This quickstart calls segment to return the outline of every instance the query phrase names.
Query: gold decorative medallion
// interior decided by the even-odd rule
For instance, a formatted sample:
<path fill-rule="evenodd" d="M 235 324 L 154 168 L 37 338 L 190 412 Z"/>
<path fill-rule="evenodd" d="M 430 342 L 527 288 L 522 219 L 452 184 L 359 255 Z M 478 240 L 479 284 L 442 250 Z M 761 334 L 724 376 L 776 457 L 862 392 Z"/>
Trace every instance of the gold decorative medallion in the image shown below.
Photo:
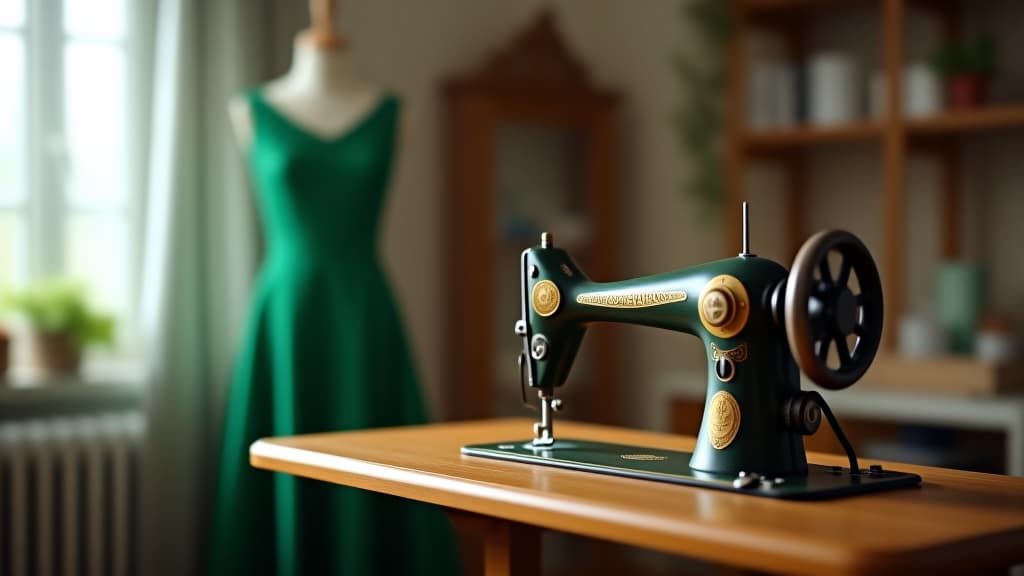
<path fill-rule="evenodd" d="M 741 421 L 741 415 L 739 406 L 736 400 L 729 392 L 719 391 L 711 398 L 709 420 L 709 438 L 712 445 L 715 449 L 722 450 L 730 445 L 738 432 Z"/>
<path fill-rule="evenodd" d="M 612 308 L 641 308 L 657 306 L 670 303 L 686 301 L 687 296 L 686 292 L 681 290 L 673 290 L 671 291 L 616 291 L 594 292 L 579 294 L 576 299 L 577 303 L 587 305 Z"/>
<path fill-rule="evenodd" d="M 744 362 L 748 356 L 748 348 L 746 343 L 741 344 L 735 348 L 726 350 L 719 349 L 715 342 L 710 343 L 712 360 L 716 361 L 723 357 L 728 358 L 734 362 L 739 363 Z"/>
<path fill-rule="evenodd" d="M 621 459 L 636 461 L 663 461 L 668 459 L 667 456 L 643 453 L 637 454 L 620 454 Z"/>
<path fill-rule="evenodd" d="M 543 317 L 550 316 L 556 312 L 560 303 L 560 293 L 556 284 L 549 280 L 543 280 L 534 285 L 531 295 L 532 305 L 536 313 Z"/>

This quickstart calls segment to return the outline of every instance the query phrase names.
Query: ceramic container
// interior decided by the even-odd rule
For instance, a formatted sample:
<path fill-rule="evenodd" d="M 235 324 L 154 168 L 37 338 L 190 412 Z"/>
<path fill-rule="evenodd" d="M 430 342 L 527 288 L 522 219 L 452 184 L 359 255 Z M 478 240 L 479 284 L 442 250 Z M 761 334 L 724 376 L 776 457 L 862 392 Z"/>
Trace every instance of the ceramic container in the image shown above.
<path fill-rule="evenodd" d="M 862 90 L 860 84 L 857 60 L 852 56 L 842 52 L 821 52 L 812 57 L 808 65 L 808 106 L 809 122 L 816 125 L 835 125 L 854 121 L 860 117 L 862 110 Z"/>

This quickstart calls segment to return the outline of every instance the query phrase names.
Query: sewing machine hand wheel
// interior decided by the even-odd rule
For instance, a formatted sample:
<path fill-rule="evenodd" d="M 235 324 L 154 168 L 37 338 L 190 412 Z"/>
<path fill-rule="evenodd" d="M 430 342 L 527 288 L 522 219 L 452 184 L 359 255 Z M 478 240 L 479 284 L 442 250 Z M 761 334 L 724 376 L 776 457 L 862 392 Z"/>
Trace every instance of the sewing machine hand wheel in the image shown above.
<path fill-rule="evenodd" d="M 808 377 L 820 386 L 830 389 L 842 389 L 855 383 L 871 365 L 878 348 L 882 331 L 883 311 L 882 289 L 877 269 L 868 250 L 858 238 L 846 231 L 832 230 L 818 233 L 806 241 L 797 254 L 786 282 L 784 310 L 785 326 L 790 349 L 798 365 Z"/>

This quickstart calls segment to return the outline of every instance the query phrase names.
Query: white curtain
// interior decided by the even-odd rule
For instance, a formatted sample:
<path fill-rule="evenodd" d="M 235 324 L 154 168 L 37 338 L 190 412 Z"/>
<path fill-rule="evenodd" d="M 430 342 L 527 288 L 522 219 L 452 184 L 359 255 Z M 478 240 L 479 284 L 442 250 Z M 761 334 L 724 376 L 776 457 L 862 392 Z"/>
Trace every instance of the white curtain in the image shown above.
<path fill-rule="evenodd" d="M 153 61 L 150 103 L 148 185 L 145 196 L 144 239 L 140 310 L 147 354 L 147 441 L 142 454 L 139 574 L 201 574 L 215 459 L 219 448 L 220 419 L 236 343 L 245 317 L 249 285 L 259 253 L 254 211 L 241 161 L 232 141 L 225 107 L 231 95 L 285 69 L 293 34 L 305 22 L 305 6 L 288 0 L 220 0 L 157 0 L 153 14 Z"/>

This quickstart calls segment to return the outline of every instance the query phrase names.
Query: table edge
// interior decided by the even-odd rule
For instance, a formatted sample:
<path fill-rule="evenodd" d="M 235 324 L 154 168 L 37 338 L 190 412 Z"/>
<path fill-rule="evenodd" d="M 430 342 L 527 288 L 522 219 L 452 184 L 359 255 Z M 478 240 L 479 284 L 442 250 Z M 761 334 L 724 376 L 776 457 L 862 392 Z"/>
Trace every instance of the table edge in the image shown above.
<path fill-rule="evenodd" d="M 948 570 L 954 565 L 978 568 L 993 562 L 993 553 L 1005 559 L 1005 543 L 1024 541 L 1024 529 L 985 536 L 983 549 L 972 543 L 971 548 L 980 552 L 963 553 L 969 541 L 958 541 L 955 555 L 944 545 L 892 550 L 866 549 L 829 549 L 826 554 L 816 545 L 783 538 L 737 534 L 725 529 L 710 529 L 681 522 L 670 531 L 665 523 L 654 525 L 636 516 L 626 522 L 630 513 L 619 508 L 611 511 L 589 504 L 565 499 L 567 507 L 556 511 L 547 506 L 550 500 L 523 489 L 497 485 L 479 480 L 454 478 L 440 474 L 276 444 L 271 437 L 253 442 L 250 448 L 250 463 L 255 467 L 397 496 L 493 517 L 495 504 L 511 507 L 498 517 L 539 527 L 603 539 L 608 538 L 597 527 L 603 525 L 618 527 L 623 543 L 670 553 L 763 570 L 774 568 L 792 572 L 794 562 L 799 562 L 801 572 L 818 573 L 823 570 L 849 574 L 897 574 L 911 568 Z M 711 543 L 728 553 L 709 554 L 703 546 Z M 646 537 L 660 535 L 654 545 Z M 1024 553 L 1010 562 L 1024 562 Z"/>

